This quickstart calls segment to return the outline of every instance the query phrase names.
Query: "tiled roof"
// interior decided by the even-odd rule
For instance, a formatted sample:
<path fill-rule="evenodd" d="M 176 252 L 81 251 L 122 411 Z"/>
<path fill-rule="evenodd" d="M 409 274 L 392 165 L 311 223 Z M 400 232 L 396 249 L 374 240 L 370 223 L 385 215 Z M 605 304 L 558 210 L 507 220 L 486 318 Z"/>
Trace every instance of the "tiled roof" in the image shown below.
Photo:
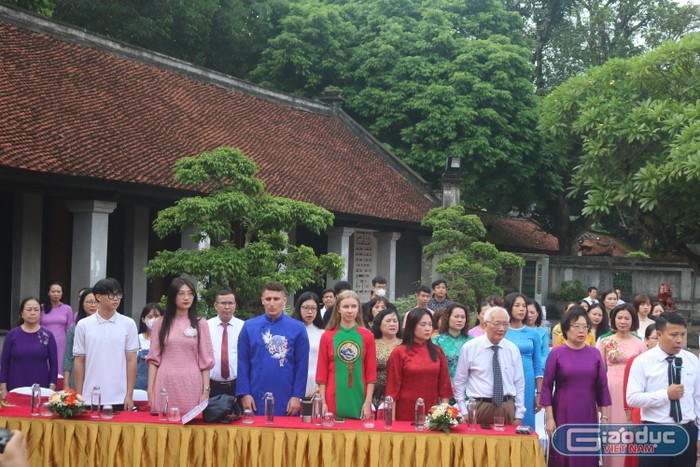
<path fill-rule="evenodd" d="M 601 233 L 591 232 L 587 232 L 578 239 L 578 249 L 581 253 L 582 256 L 605 256 L 624 257 L 630 250 L 621 245 L 612 237 Z"/>
<path fill-rule="evenodd" d="M 473 211 L 473 213 L 479 216 L 487 230 L 487 240 L 494 244 L 500 248 L 516 252 L 539 252 L 553 254 L 558 253 L 558 239 L 555 237 L 539 229 L 538 225 L 530 219 L 509 217 L 481 211 Z"/>
<path fill-rule="evenodd" d="M 422 180 L 375 142 L 342 112 L 336 113 L 323 104 L 270 92 L 240 81 L 237 87 L 225 85 L 238 80 L 188 65 L 186 74 L 161 64 L 182 62 L 100 38 L 99 47 L 80 39 L 93 36 L 78 29 L 74 38 L 68 27 L 61 26 L 61 34 L 46 31 L 45 19 L 40 33 L 3 16 L 6 9 L 0 10 L 0 165 L 32 171 L 181 189 L 172 179 L 172 167 L 177 159 L 222 146 L 236 147 L 255 160 L 270 193 L 316 204 L 338 213 L 403 222 L 419 223 L 430 208 L 435 207 L 435 198 L 420 186 Z M 121 53 L 128 49 L 132 55 Z"/>

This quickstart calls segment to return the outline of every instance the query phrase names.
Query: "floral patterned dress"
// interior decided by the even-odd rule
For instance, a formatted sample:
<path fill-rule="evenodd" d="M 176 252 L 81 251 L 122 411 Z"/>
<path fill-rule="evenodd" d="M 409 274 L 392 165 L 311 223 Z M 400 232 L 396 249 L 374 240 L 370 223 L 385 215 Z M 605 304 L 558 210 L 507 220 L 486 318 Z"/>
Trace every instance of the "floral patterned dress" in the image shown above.
<path fill-rule="evenodd" d="M 455 337 L 449 333 L 439 334 L 432 338 L 433 343 L 434 343 L 442 348 L 445 354 L 448 364 L 450 379 L 453 379 L 455 374 L 460 352 L 463 345 L 473 337 L 469 336 L 466 336 L 459 334 Z"/>
<path fill-rule="evenodd" d="M 387 381 L 387 364 L 389 357 L 394 349 L 402 342 L 398 339 L 395 345 L 390 345 L 378 338 L 375 342 L 376 346 L 377 368 L 377 381 L 373 395 L 373 400 L 376 406 L 383 400 Z"/>
<path fill-rule="evenodd" d="M 643 341 L 636 336 L 632 335 L 625 339 L 620 339 L 614 334 L 600 339 L 597 346 L 607 367 L 608 385 L 612 403 L 609 413 L 609 423 L 628 423 L 624 409 L 624 396 L 623 392 L 624 372 L 627 361 L 634 356 L 646 351 L 646 347 Z M 603 457 L 603 465 L 607 467 L 612 466 L 624 466 L 624 457 L 611 456 Z"/>

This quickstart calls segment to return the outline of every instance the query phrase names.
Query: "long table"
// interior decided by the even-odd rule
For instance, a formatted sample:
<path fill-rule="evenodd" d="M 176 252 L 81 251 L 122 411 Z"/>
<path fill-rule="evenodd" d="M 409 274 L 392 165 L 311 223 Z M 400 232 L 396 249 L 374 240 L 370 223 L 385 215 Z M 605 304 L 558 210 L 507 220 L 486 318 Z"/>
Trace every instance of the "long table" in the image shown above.
<path fill-rule="evenodd" d="M 474 432 L 461 425 L 449 434 L 438 432 L 416 432 L 409 422 L 396 422 L 390 431 L 380 422 L 372 429 L 365 429 L 360 421 L 349 420 L 332 428 L 318 427 L 304 423 L 297 417 L 277 417 L 273 425 L 266 425 L 262 417 L 256 417 L 254 425 L 244 425 L 240 420 L 231 424 L 207 424 L 198 418 L 186 425 L 170 422 L 158 422 L 157 418 L 143 412 L 119 413 L 110 421 L 91 419 L 87 416 L 66 420 L 58 418 L 30 417 L 28 407 L 3 407 L 0 411 L 0 427 L 20 430 L 26 435 L 31 466 L 97 466 L 101 467 L 118 466 L 136 467 L 211 466 L 289 467 L 294 466 L 327 467 L 385 466 L 390 467 L 468 467 L 545 467 L 545 460 L 537 435 L 517 435 L 511 425 L 502 433 L 479 429 Z"/>

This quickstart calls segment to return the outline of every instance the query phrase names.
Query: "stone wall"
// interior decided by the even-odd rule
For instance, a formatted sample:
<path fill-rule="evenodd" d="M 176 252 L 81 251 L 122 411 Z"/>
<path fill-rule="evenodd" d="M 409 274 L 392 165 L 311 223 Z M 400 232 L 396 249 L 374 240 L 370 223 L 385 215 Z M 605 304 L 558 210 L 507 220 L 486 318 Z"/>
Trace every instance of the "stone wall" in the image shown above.
<path fill-rule="evenodd" d="M 698 337 L 697 333 L 700 329 L 700 304 L 696 298 L 700 293 L 700 280 L 686 263 L 633 258 L 605 257 L 571 257 L 549 256 L 549 291 L 557 291 L 563 281 L 579 280 L 584 288 L 595 286 L 601 292 L 606 289 L 621 287 L 624 301 L 631 302 L 636 294 L 647 293 L 656 303 L 659 284 L 667 281 L 672 287 L 672 294 L 678 309 L 687 318 L 691 319 L 688 342 L 690 347 L 698 347 Z"/>
<path fill-rule="evenodd" d="M 626 301 L 630 301 L 636 294 L 647 293 L 656 301 L 659 284 L 663 282 L 671 283 L 673 296 L 677 303 L 684 302 L 695 303 L 697 294 L 700 293 L 700 282 L 690 267 L 686 263 L 670 262 L 632 258 L 604 257 L 570 257 L 550 256 L 549 263 L 549 291 L 557 291 L 564 280 L 580 280 L 584 288 L 595 285 L 601 293 L 606 288 L 621 287 Z"/>

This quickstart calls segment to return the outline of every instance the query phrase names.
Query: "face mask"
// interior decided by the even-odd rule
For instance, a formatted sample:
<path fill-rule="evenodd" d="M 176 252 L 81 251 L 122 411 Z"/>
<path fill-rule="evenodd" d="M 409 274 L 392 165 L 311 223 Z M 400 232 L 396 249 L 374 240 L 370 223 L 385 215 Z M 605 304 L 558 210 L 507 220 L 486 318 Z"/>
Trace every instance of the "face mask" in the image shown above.
<path fill-rule="evenodd" d="M 386 290 L 384 289 L 376 289 L 375 291 L 375 295 L 379 297 L 384 297 L 386 294 Z"/>
<path fill-rule="evenodd" d="M 155 321 L 155 318 L 150 318 L 152 319 L 148 319 L 145 323 L 149 330 L 153 328 L 152 327 Z"/>

